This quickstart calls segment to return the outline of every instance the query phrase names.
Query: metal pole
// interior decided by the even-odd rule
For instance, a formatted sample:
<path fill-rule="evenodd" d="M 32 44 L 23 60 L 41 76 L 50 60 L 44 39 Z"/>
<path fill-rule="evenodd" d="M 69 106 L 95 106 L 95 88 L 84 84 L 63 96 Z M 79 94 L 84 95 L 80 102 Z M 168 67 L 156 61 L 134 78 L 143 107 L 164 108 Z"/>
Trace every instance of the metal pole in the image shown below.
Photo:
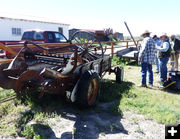
<path fill-rule="evenodd" d="M 126 22 L 124 22 L 125 25 L 133 41 L 136 47 L 137 47 L 137 45 L 134 38 L 131 33 L 129 28 Z"/>

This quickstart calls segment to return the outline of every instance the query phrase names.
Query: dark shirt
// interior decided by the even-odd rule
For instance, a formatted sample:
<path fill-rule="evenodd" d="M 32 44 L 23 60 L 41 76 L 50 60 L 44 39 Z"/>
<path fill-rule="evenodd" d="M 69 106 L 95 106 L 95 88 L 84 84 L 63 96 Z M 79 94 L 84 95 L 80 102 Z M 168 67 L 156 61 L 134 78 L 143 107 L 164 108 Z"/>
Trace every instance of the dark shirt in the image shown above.
<path fill-rule="evenodd" d="M 180 40 L 176 39 L 175 38 L 174 45 L 174 49 L 175 53 L 176 51 L 180 51 Z"/>

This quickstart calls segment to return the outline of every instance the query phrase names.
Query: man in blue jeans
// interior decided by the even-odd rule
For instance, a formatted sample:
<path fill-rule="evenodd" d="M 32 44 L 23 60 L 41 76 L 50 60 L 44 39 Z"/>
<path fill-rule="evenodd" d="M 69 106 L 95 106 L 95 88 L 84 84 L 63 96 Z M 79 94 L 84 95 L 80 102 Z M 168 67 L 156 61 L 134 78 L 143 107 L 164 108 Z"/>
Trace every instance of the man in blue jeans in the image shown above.
<path fill-rule="evenodd" d="M 157 50 L 156 50 L 154 41 L 150 36 L 150 32 L 146 30 L 141 36 L 143 37 L 143 40 L 141 44 L 141 47 L 138 58 L 138 61 L 141 62 L 141 78 L 142 78 L 140 87 L 147 87 L 146 80 L 146 75 L 148 71 L 149 77 L 148 75 L 149 79 L 149 86 L 152 87 L 153 85 L 153 77 L 152 64 L 154 64 L 156 56 Z"/>
<path fill-rule="evenodd" d="M 154 35 L 153 38 L 153 39 L 155 43 L 156 48 L 157 46 L 161 46 L 161 42 L 162 43 L 158 37 L 156 36 L 158 35 Z M 156 65 L 156 69 L 155 73 L 159 73 L 159 63 L 158 54 L 158 50 L 157 52 L 155 61 Z"/>
<path fill-rule="evenodd" d="M 160 87 L 164 87 L 164 83 L 166 82 L 167 78 L 167 64 L 171 54 L 171 48 L 168 36 L 167 37 L 166 33 L 163 33 L 161 36 L 162 45 L 157 47 L 158 52 L 159 51 L 158 55 L 160 68 L 159 71 L 160 69 Z"/>

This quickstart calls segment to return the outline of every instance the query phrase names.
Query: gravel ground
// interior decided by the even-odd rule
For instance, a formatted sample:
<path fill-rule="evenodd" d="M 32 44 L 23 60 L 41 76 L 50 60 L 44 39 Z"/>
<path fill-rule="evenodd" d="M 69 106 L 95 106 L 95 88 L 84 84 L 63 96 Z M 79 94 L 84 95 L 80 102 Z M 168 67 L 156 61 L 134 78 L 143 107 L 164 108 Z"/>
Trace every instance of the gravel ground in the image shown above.
<path fill-rule="evenodd" d="M 157 123 L 153 120 L 146 119 L 143 115 L 133 113 L 128 111 L 124 112 L 123 111 L 123 116 L 115 115 L 112 114 L 106 111 L 106 110 L 109 105 L 110 104 L 99 104 L 102 109 L 100 113 L 92 109 L 89 110 L 82 113 L 77 112 L 74 108 L 69 108 L 65 110 L 61 110 L 61 114 L 62 113 L 60 118 L 52 118 L 48 119 L 49 127 L 42 130 L 43 133 L 47 138 L 52 139 L 106 139 L 127 139 L 142 138 L 155 139 L 153 138 L 164 139 L 165 137 L 165 125 Z M 28 123 L 31 124 L 36 124 L 34 123 Z"/>

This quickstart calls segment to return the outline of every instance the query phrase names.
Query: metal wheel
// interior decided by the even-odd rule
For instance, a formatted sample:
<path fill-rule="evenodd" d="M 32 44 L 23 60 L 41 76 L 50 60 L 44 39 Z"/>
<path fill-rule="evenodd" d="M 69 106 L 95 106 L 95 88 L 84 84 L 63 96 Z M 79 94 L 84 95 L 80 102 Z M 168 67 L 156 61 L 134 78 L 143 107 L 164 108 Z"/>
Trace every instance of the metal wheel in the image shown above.
<path fill-rule="evenodd" d="M 85 56 L 91 60 L 99 58 L 102 58 L 104 55 L 103 48 L 99 40 L 95 37 L 93 33 L 82 31 L 78 31 L 74 33 L 71 39 L 71 43 L 75 45 L 79 48 L 78 50 L 82 56 Z"/>
<path fill-rule="evenodd" d="M 18 97 L 19 98 L 23 101 L 25 101 L 28 97 L 32 97 L 36 98 L 39 97 L 39 99 L 41 94 L 37 91 L 38 86 L 43 82 L 43 78 L 39 75 L 39 72 L 33 70 L 29 70 L 29 71 L 24 72 L 19 78 L 16 83 L 16 88 L 15 90 Z"/>
<path fill-rule="evenodd" d="M 99 88 L 98 82 L 99 81 L 95 78 L 91 80 L 88 91 L 88 103 L 89 105 L 93 105 L 95 103 L 98 92 L 98 86 Z"/>
<path fill-rule="evenodd" d="M 119 66 L 118 67 L 117 66 L 115 70 L 116 78 L 116 82 L 118 83 L 122 83 L 123 81 L 124 76 L 124 72 L 123 67 Z"/>
<path fill-rule="evenodd" d="M 82 76 L 79 83 L 78 89 L 76 102 L 80 108 L 85 108 L 90 107 L 95 105 L 98 100 L 99 96 L 100 88 L 100 81 L 99 77 L 97 73 L 93 71 L 86 71 Z"/>

